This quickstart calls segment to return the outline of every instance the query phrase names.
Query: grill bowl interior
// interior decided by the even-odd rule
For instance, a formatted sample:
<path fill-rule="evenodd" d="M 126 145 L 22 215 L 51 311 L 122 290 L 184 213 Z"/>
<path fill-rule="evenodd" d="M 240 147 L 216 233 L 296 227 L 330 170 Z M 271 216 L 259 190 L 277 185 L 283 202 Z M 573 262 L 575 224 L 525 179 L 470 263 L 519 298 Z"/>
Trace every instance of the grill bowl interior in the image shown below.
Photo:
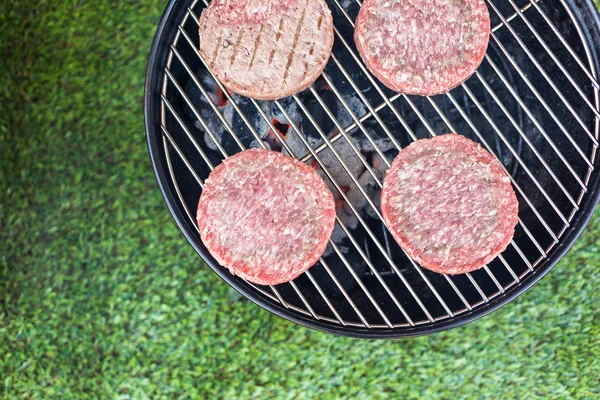
<path fill-rule="evenodd" d="M 223 93 L 197 53 L 197 18 L 206 4 L 203 0 L 171 1 L 158 27 L 149 60 L 145 96 L 146 131 L 154 170 L 170 211 L 190 243 L 214 271 L 245 296 L 278 315 L 316 329 L 359 337 L 401 337 L 430 333 L 469 322 L 509 302 L 542 277 L 570 247 L 594 211 L 599 196 L 596 151 L 598 143 L 598 86 L 597 82 L 598 16 L 591 1 L 507 0 L 487 1 L 494 29 L 486 57 L 477 73 L 467 83 L 445 95 L 426 98 L 400 95 L 385 88 L 363 68 L 352 39 L 353 23 L 360 6 L 356 0 L 327 1 L 334 17 L 336 39 L 332 57 L 323 75 L 309 90 L 278 102 L 257 102 Z M 498 157 L 510 175 L 520 203 L 520 221 L 512 244 L 500 257 L 478 272 L 451 277 L 433 273 L 414 264 L 395 243 L 377 216 L 377 169 L 389 163 L 400 149 L 416 139 L 455 131 L 480 143 Z M 201 242 L 195 223 L 195 210 L 204 179 L 223 158 L 253 146 L 269 146 L 295 155 L 306 162 L 315 163 L 332 182 L 332 190 L 344 203 L 328 253 L 314 267 L 293 282 L 271 287 L 256 286 L 232 275 L 214 261 Z"/>

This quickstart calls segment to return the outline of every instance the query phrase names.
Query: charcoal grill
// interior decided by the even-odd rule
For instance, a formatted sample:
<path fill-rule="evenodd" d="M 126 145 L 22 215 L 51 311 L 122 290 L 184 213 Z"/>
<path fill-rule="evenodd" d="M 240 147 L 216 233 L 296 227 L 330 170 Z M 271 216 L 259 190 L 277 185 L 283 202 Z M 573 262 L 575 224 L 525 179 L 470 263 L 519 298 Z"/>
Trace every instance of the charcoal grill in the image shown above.
<path fill-rule="evenodd" d="M 573 244 L 591 216 L 599 200 L 596 152 L 598 145 L 599 118 L 598 51 L 600 43 L 599 17 L 590 0 L 487 0 L 493 27 L 488 51 L 478 72 L 460 87 L 444 95 L 425 98 L 393 93 L 383 86 L 365 69 L 352 41 L 353 24 L 360 7 L 359 0 L 328 0 L 335 21 L 335 42 L 332 57 L 320 79 L 303 93 L 275 102 L 260 102 L 232 95 L 216 82 L 198 53 L 198 17 L 207 4 L 206 0 L 176 0 L 169 3 L 159 24 L 150 54 L 145 87 L 145 121 L 150 154 L 157 179 L 172 215 L 194 249 L 217 274 L 243 295 L 275 314 L 311 328 L 355 337 L 392 338 L 420 335 L 455 327 L 483 316 L 511 301 L 545 275 Z M 501 161 L 512 181 L 520 203 L 519 221 L 514 239 L 502 255 L 479 271 L 456 276 L 436 274 L 422 268 L 404 254 L 381 222 L 377 197 L 384 171 L 401 148 L 415 140 L 455 131 L 479 142 Z M 248 147 L 260 146 L 279 150 L 318 167 L 329 182 L 340 206 L 335 230 L 326 253 L 316 265 L 293 282 L 266 288 L 240 279 L 215 262 L 201 242 L 194 218 L 197 202 L 208 174 L 221 160 Z"/>

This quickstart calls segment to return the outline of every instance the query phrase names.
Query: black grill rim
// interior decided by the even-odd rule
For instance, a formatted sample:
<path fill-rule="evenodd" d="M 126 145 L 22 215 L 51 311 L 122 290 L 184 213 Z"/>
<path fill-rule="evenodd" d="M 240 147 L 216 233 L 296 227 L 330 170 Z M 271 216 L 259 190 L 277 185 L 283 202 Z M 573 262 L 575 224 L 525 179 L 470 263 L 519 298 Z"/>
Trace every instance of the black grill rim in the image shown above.
<path fill-rule="evenodd" d="M 171 183 L 165 155 L 161 151 L 162 134 L 160 130 L 160 97 L 163 73 L 169 52 L 169 46 L 177 31 L 177 26 L 192 0 L 171 0 L 165 8 L 154 37 L 149 55 L 146 73 L 144 96 L 144 116 L 149 155 L 156 179 L 171 215 L 188 241 L 205 262 L 227 283 L 244 296 L 263 308 L 287 320 L 319 331 L 357 338 L 379 339 L 394 339 L 432 334 L 461 326 L 485 316 L 507 304 L 522 294 L 549 272 L 567 252 L 586 227 L 600 201 L 600 173 L 594 173 L 587 190 L 591 193 L 585 196 L 580 208 L 567 231 L 545 260 L 531 273 L 508 291 L 471 311 L 463 313 L 450 319 L 408 328 L 386 329 L 372 329 L 347 326 L 335 326 L 329 323 L 308 318 L 273 303 L 242 280 L 227 274 L 223 268 L 212 261 L 205 247 L 194 238 L 194 230 L 182 210 L 177 207 L 178 202 L 174 187 Z M 598 57 L 600 46 L 600 16 L 592 0 L 565 0 L 587 29 L 587 40 L 591 51 L 596 72 L 600 77 L 600 65 Z"/>

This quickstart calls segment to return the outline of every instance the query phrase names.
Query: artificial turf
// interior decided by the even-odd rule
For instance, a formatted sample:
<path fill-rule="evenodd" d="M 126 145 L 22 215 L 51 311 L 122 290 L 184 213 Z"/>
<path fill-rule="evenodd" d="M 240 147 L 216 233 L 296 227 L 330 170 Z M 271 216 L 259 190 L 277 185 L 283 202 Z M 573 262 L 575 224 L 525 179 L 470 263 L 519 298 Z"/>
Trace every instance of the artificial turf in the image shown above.
<path fill-rule="evenodd" d="M 0 397 L 19 399 L 80 399 L 95 398 L 140 399 L 284 398 L 427 399 L 464 398 L 600 399 L 600 274 L 599 270 L 600 220 L 596 215 L 584 234 L 565 258 L 538 285 L 510 304 L 482 320 L 454 330 L 430 336 L 399 341 L 367 341 L 334 336 L 306 329 L 285 321 L 240 298 L 203 263 L 182 236 L 168 212 L 152 173 L 145 141 L 142 108 L 145 65 L 153 33 L 166 2 L 145 1 L 6 0 L 0 3 L 0 225 Z"/>

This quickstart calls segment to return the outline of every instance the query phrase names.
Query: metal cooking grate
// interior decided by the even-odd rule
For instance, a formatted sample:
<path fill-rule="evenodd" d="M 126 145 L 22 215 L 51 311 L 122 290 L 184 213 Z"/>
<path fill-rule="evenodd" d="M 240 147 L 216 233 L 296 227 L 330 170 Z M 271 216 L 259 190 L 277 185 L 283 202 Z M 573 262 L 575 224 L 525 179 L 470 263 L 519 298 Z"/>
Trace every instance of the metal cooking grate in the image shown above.
<path fill-rule="evenodd" d="M 172 186 L 192 226 L 196 226 L 194 216 L 203 181 L 222 159 L 251 146 L 273 147 L 319 167 L 339 199 L 340 210 L 329 250 L 316 266 L 291 283 L 266 288 L 230 277 L 241 285 L 261 294 L 265 301 L 307 318 L 331 325 L 378 329 L 408 328 L 454 318 L 475 309 L 506 293 L 539 266 L 570 226 L 587 191 L 593 169 L 598 141 L 598 83 L 591 50 L 573 11 L 564 0 L 547 5 L 545 1 L 487 1 L 493 25 L 489 48 L 481 68 L 467 83 L 445 95 L 424 98 L 392 93 L 369 74 L 356 52 L 352 38 L 353 23 L 361 3 L 357 0 L 327 1 L 334 15 L 335 43 L 331 60 L 321 78 L 305 92 L 276 102 L 260 102 L 229 94 L 213 77 L 198 52 L 198 17 L 207 2 L 196 0 L 184 10 L 168 56 L 161 90 L 161 121 L 162 139 Z M 480 271 L 454 277 L 431 273 L 411 261 L 394 242 L 380 219 L 377 195 L 385 169 L 400 149 L 415 140 L 448 132 L 459 132 L 482 144 L 502 162 L 512 181 L 520 203 L 520 219 L 513 242 L 499 258 Z"/>

